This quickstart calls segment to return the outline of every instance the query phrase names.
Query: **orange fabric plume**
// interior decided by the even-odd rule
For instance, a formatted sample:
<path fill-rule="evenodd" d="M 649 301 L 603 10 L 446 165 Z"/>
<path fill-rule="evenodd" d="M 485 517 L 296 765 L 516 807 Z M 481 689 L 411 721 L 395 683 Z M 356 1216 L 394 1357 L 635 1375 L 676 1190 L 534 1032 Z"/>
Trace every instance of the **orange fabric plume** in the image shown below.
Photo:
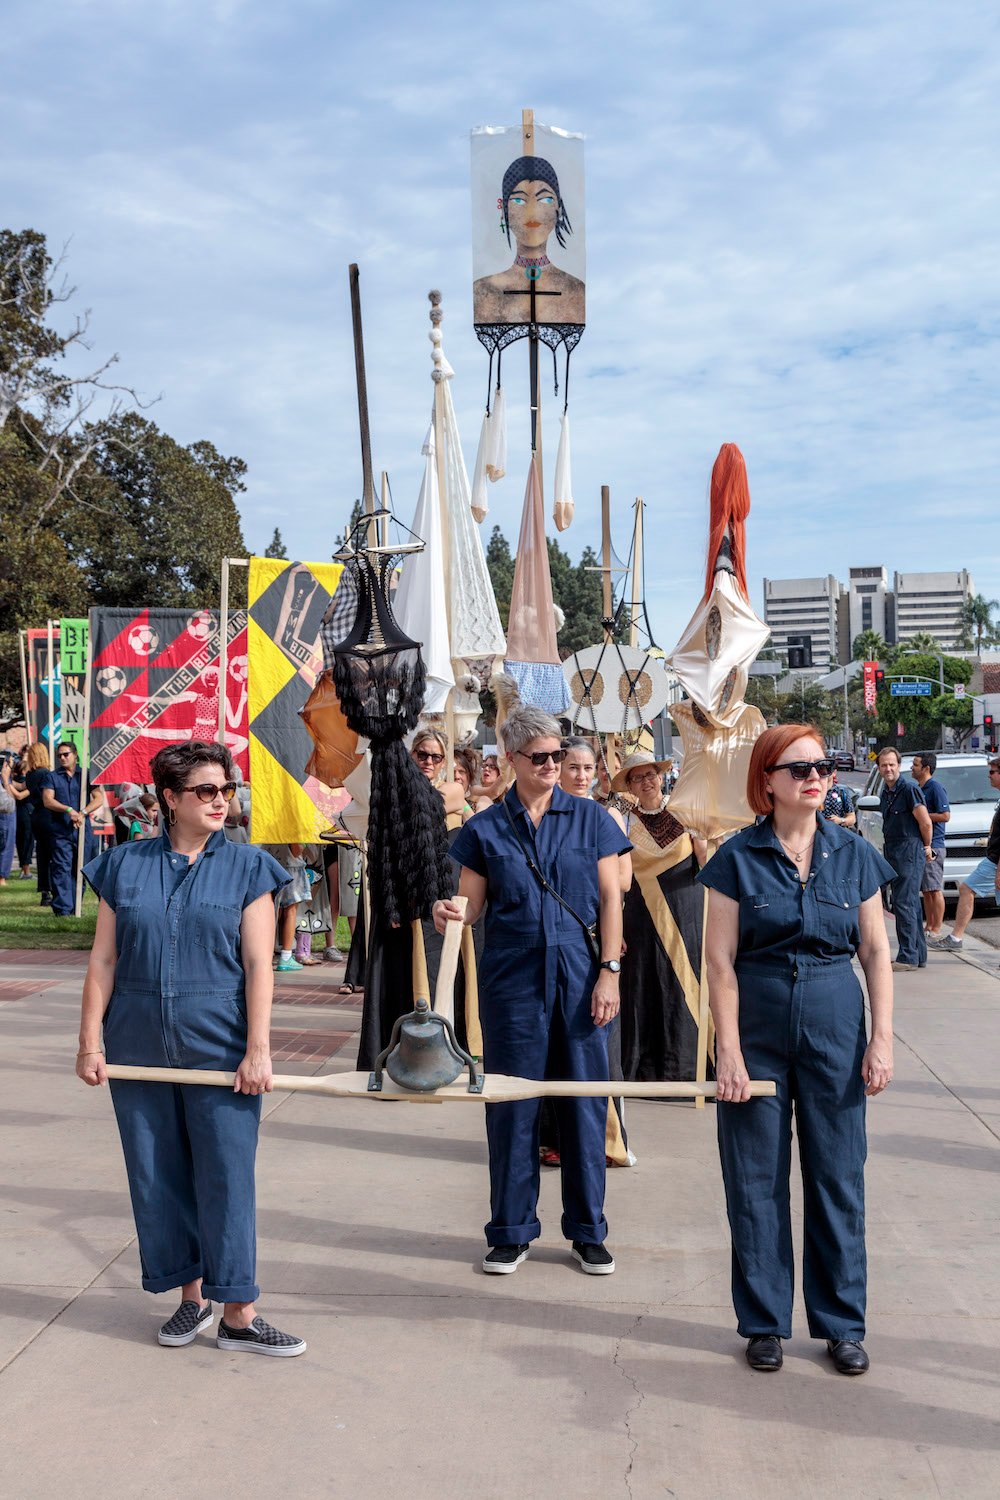
<path fill-rule="evenodd" d="M 713 588 L 715 565 L 719 549 L 728 529 L 735 580 L 743 599 L 749 599 L 746 569 L 745 523 L 750 509 L 750 497 L 747 471 L 742 453 L 735 444 L 725 443 L 721 447 L 712 470 L 710 490 L 710 525 L 704 599 L 708 598 Z"/>

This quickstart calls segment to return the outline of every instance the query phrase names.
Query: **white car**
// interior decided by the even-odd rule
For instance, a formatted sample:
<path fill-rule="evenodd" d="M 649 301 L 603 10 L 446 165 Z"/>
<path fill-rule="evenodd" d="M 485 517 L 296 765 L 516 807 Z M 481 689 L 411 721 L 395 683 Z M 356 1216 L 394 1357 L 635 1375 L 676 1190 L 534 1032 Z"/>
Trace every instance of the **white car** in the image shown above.
<path fill-rule="evenodd" d="M 979 754 L 941 754 L 937 755 L 935 778 L 943 785 L 950 802 L 951 816 L 945 827 L 944 893 L 949 898 L 957 897 L 959 885 L 984 855 L 989 831 L 998 800 L 996 791 L 991 786 L 988 773 L 989 757 Z M 876 764 L 872 769 L 863 792 L 856 804 L 857 821 L 860 832 L 881 851 L 883 847 L 882 819 L 878 799 L 883 787 L 883 780 Z M 902 774 L 908 781 L 913 754 L 904 754 L 901 761 Z"/>

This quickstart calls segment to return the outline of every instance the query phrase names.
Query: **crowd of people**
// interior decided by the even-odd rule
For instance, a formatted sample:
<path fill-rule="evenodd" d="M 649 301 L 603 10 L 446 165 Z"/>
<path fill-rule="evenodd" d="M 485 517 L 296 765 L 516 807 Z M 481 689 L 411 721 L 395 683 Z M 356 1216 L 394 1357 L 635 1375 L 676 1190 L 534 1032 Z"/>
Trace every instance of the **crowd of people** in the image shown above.
<path fill-rule="evenodd" d="M 106 1062 L 230 1070 L 234 1091 L 114 1081 L 112 1085 L 148 1291 L 180 1290 L 180 1305 L 159 1331 L 162 1344 L 187 1344 L 213 1322 L 212 1302 L 221 1302 L 220 1345 L 280 1356 L 302 1353 L 304 1342 L 269 1325 L 257 1311 L 253 1168 L 261 1095 L 272 1087 L 268 1033 L 275 975 L 342 958 L 334 939 L 339 914 L 351 922 L 354 982 L 365 990 L 360 1067 L 434 975 L 446 925 L 462 920 L 465 967 L 455 1014 L 461 1038 L 494 1074 L 587 1081 L 691 1079 L 715 1071 L 720 1158 L 732 1239 L 732 1298 L 750 1366 L 777 1371 L 791 1328 L 793 1257 L 789 1189 L 793 1115 L 804 1190 L 803 1283 L 809 1335 L 825 1340 L 837 1371 L 865 1371 L 864 1107 L 892 1078 L 892 969 L 921 965 L 930 945 L 960 946 L 966 887 L 954 936 L 941 935 L 940 869 L 948 806 L 928 751 L 904 780 L 895 750 L 880 753 L 885 857 L 858 835 L 855 808 L 816 729 L 803 723 L 765 730 L 752 751 L 746 794 L 756 821 L 714 847 L 690 832 L 670 812 L 671 763 L 641 749 L 609 763 L 592 740 L 567 736 L 547 713 L 520 705 L 505 718 L 496 748 L 453 750 L 438 728 L 419 731 L 409 753 L 438 792 L 455 874 L 453 895 L 393 935 L 399 952 L 375 959 L 365 946 L 364 897 L 356 847 L 342 829 L 321 845 L 253 846 L 246 830 L 249 797 L 225 748 L 198 742 L 164 748 L 152 761 L 150 785 L 126 789 L 115 810 L 118 841 L 95 858 L 86 827 L 102 795 L 82 778 L 72 746 L 59 746 L 53 771 L 44 745 L 33 745 L 0 775 L 0 848 L 37 873 L 41 898 L 57 913 L 72 909 L 73 860 L 82 838 L 86 878 L 101 900 L 84 995 L 77 1072 L 90 1085 L 106 1081 Z M 538 1098 L 486 1106 L 491 1208 L 481 1269 L 490 1276 L 514 1273 L 541 1232 L 538 1203 L 542 1162 L 560 1169 L 563 1232 L 579 1270 L 594 1276 L 615 1272 L 604 1205 L 607 1166 L 632 1162 L 620 1099 L 570 1097 L 544 1112 Z M 970 890 L 1000 895 L 1000 810 Z M 387 1006 L 377 993 L 390 963 L 412 978 Z M 883 912 L 883 894 L 890 891 L 900 951 L 891 962 Z M 774 1096 L 751 1096 L 750 1079 L 773 1080 Z M 866 1033 L 863 990 L 851 965 L 859 959 L 872 1018 Z M 1000 760 L 990 761 L 990 776 L 1000 789 Z"/>

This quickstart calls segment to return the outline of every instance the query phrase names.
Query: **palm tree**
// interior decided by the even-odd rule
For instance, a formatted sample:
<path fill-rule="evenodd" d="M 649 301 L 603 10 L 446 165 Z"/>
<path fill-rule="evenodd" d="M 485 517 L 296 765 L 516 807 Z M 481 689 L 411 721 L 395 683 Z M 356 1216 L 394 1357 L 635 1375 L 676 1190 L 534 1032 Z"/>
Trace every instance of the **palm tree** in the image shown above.
<path fill-rule="evenodd" d="M 927 631 L 917 631 L 908 639 L 898 644 L 902 647 L 906 647 L 909 651 L 936 654 L 940 653 L 941 649 L 940 645 L 936 638 Z"/>
<path fill-rule="evenodd" d="M 960 624 L 961 630 L 960 645 L 966 648 L 975 647 L 976 654 L 981 656 L 983 644 L 996 644 L 1000 639 L 1000 629 L 993 618 L 994 611 L 1000 610 L 1000 602 L 996 599 L 987 600 L 982 594 L 963 600 L 960 615 Z"/>
<path fill-rule="evenodd" d="M 887 654 L 889 649 L 886 640 L 876 631 L 869 629 L 860 633 L 854 640 L 852 648 L 852 659 L 862 661 L 870 660 L 879 661 Z"/>

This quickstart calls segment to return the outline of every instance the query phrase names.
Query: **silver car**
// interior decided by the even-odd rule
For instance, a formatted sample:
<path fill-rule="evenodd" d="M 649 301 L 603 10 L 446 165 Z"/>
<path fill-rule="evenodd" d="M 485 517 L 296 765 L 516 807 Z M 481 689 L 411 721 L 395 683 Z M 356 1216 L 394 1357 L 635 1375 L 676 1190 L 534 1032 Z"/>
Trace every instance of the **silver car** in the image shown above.
<path fill-rule="evenodd" d="M 943 786 L 950 801 L 951 817 L 945 827 L 944 891 L 947 897 L 957 897 L 958 887 L 984 855 L 990 827 L 999 798 L 990 783 L 988 770 L 989 758 L 979 754 L 942 754 L 937 754 L 935 777 Z M 856 805 L 858 828 L 881 851 L 883 847 L 882 819 L 878 801 L 884 783 L 877 766 L 873 766 L 864 790 Z M 902 774 L 908 781 L 913 754 L 904 754 L 901 761 Z"/>

